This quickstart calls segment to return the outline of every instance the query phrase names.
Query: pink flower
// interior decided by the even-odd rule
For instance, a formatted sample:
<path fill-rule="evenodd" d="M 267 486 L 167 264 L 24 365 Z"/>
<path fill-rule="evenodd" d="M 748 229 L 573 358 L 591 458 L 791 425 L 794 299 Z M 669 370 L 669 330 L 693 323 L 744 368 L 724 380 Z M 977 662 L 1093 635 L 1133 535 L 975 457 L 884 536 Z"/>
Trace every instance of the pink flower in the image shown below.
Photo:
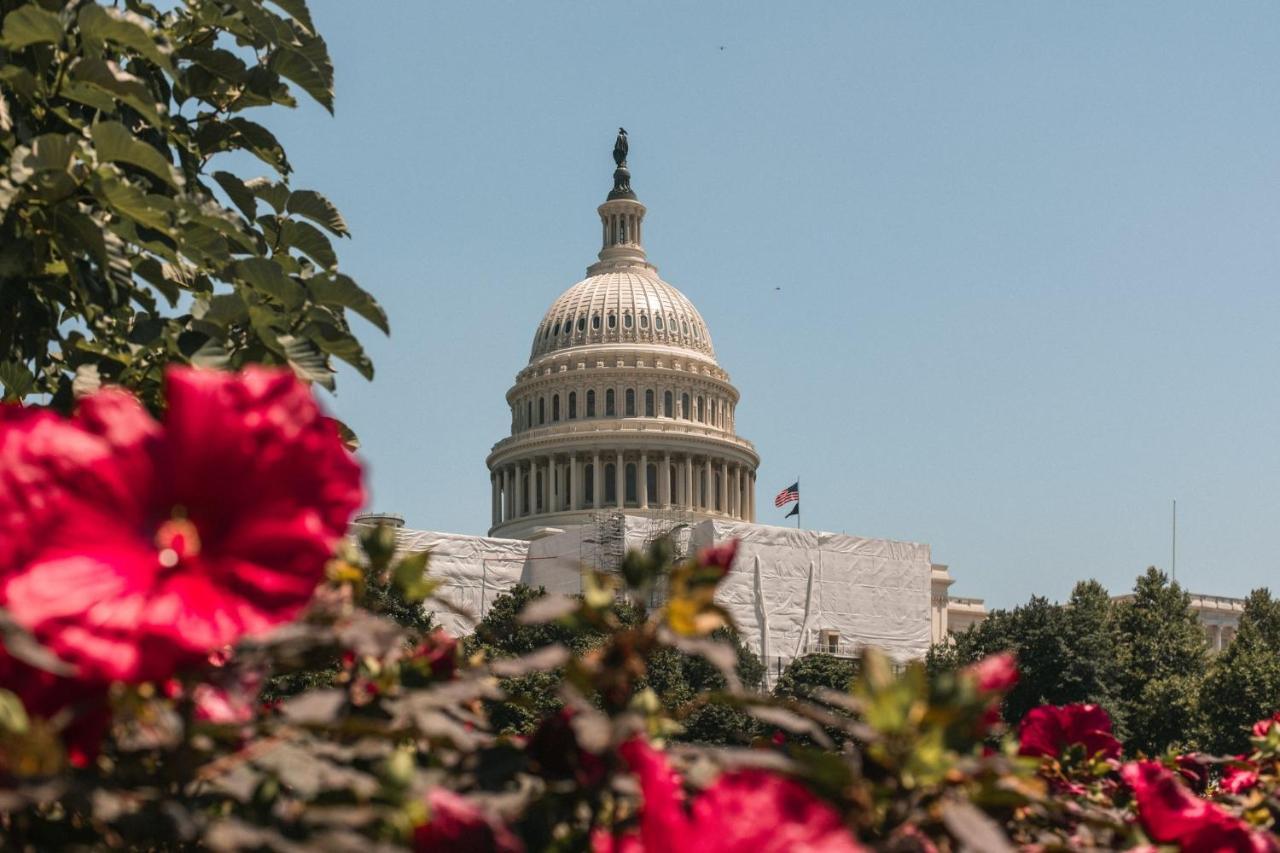
<path fill-rule="evenodd" d="M 1252 734 L 1256 737 L 1266 737 L 1273 726 L 1280 724 L 1280 712 L 1276 712 L 1273 716 L 1256 722 L 1252 728 Z"/>
<path fill-rule="evenodd" d="M 417 827 L 414 833 L 413 848 L 418 853 L 514 853 L 519 853 L 525 849 L 519 839 L 500 821 L 484 813 L 470 801 L 446 789 L 434 788 L 427 795 L 428 821 Z"/>
<path fill-rule="evenodd" d="M 1256 785 L 1259 779 L 1257 768 L 1245 760 L 1245 755 L 1236 756 L 1238 763 L 1226 765 L 1223 770 L 1222 780 L 1220 786 L 1223 791 L 1232 794 L 1240 794 Z"/>
<path fill-rule="evenodd" d="M 734 539 L 718 545 L 706 547 L 700 550 L 697 555 L 697 561 L 700 566 L 717 568 L 721 575 L 727 575 L 730 570 L 738 549 L 739 544 L 738 540 Z"/>
<path fill-rule="evenodd" d="M 863 850 L 846 828 L 836 810 L 796 782 L 773 773 L 753 769 L 724 773 L 686 808 L 681 781 L 661 753 L 637 737 L 623 745 L 620 752 L 639 778 L 644 798 L 638 831 L 615 836 L 598 829 L 592 839 L 595 853 L 642 853 L 728 853 L 735 850 L 753 853 L 853 853 Z"/>
<path fill-rule="evenodd" d="M 1174 774 L 1157 762 L 1143 761 L 1126 764 L 1121 771 L 1122 777 L 1134 792 L 1142 825 L 1153 840 L 1162 843 L 1176 843 L 1184 853 L 1228 853 L 1235 851 L 1270 853 L 1280 849 L 1272 838 L 1251 829 L 1247 824 L 1214 804 L 1196 797 L 1190 790 L 1178 783 Z"/>
<path fill-rule="evenodd" d="M 251 368 L 238 374 L 174 368 L 167 375 L 168 416 L 162 425 L 151 418 L 134 398 L 116 389 L 86 397 L 73 419 L 65 420 L 46 412 L 0 417 L 0 542 L 0 599 L 18 621 L 60 657 L 78 667 L 85 678 L 162 681 L 180 667 L 199 664 L 213 651 L 292 619 L 310 599 L 334 547 L 363 498 L 359 468 L 322 416 L 309 390 L 287 370 Z"/>
<path fill-rule="evenodd" d="M 1091 704 L 1074 704 L 1065 706 L 1040 706 L 1031 710 L 1021 722 L 1019 731 L 1020 755 L 1059 758 L 1068 747 L 1078 744 L 1083 746 L 1087 755 L 1091 757 L 1101 754 L 1105 758 L 1119 758 L 1123 748 L 1112 734 L 1112 723 L 1106 712 L 1099 706 Z"/>
<path fill-rule="evenodd" d="M 974 679 L 979 691 L 986 693 L 1003 693 L 1013 688 L 1019 679 L 1016 657 L 1012 652 L 1004 652 L 989 656 L 965 668 L 963 672 Z"/>
<path fill-rule="evenodd" d="M 442 629 L 438 628 L 427 636 L 410 655 L 410 660 L 430 673 L 433 678 L 439 680 L 448 680 L 453 678 L 458 664 L 458 641 Z"/>

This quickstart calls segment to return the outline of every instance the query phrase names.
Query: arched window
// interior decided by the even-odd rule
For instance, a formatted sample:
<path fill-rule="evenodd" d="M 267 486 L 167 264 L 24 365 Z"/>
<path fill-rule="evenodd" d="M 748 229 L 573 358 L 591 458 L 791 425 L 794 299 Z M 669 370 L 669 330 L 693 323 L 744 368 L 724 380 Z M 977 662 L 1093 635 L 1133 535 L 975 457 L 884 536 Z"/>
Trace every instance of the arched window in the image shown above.
<path fill-rule="evenodd" d="M 583 505 L 587 507 L 593 506 L 595 498 L 595 492 L 594 481 L 595 475 L 593 463 L 587 463 L 584 468 L 584 477 L 583 486 L 584 500 Z"/>
<path fill-rule="evenodd" d="M 608 417 L 615 416 L 616 412 L 615 397 L 615 390 L 611 388 L 606 390 L 605 401 L 605 416 Z"/>
<path fill-rule="evenodd" d="M 545 398 L 540 397 L 538 401 L 538 422 L 540 426 L 545 423 Z"/>
<path fill-rule="evenodd" d="M 586 325 L 586 315 L 578 316 L 577 325 L 577 331 L 580 333 L 585 331 Z"/>
<path fill-rule="evenodd" d="M 655 417 L 655 400 L 654 391 L 648 388 L 645 392 L 645 417 Z"/>
<path fill-rule="evenodd" d="M 711 422 L 713 426 L 719 426 L 718 420 L 719 408 L 718 403 L 714 398 L 711 402 Z"/>
<path fill-rule="evenodd" d="M 560 419 L 560 398 L 558 394 L 554 394 L 552 400 L 552 421 L 557 423 Z"/>
<path fill-rule="evenodd" d="M 633 417 L 636 413 L 635 389 L 629 388 L 625 392 L 625 413 L 627 417 Z"/>
<path fill-rule="evenodd" d="M 596 394 L 594 390 L 587 390 L 586 401 L 586 417 L 591 418 L 596 417 Z"/>
<path fill-rule="evenodd" d="M 605 465 L 604 474 L 604 487 L 603 504 L 611 506 L 616 505 L 616 467 L 612 462 Z"/>
<path fill-rule="evenodd" d="M 714 486 L 713 497 L 715 510 L 722 511 L 721 500 L 721 471 L 716 471 L 714 475 Z"/>
<path fill-rule="evenodd" d="M 601 319 L 599 314 L 593 314 L 591 322 L 593 331 L 598 331 L 601 326 Z"/>
<path fill-rule="evenodd" d="M 655 315 L 654 321 L 655 329 L 657 331 L 663 331 L 664 327 L 664 321 L 661 315 Z"/>
<path fill-rule="evenodd" d="M 558 319 L 554 324 L 553 331 L 553 336 L 560 336 L 561 323 Z"/>
<path fill-rule="evenodd" d="M 639 324 L 641 329 L 648 329 L 649 325 L 649 320 L 647 314 L 643 312 L 639 314 Z"/>
<path fill-rule="evenodd" d="M 688 392 L 681 395 L 681 417 L 687 420 L 692 419 L 692 413 L 690 407 L 690 398 Z"/>
<path fill-rule="evenodd" d="M 686 321 L 682 321 L 681 326 L 683 334 L 689 335 L 689 326 Z"/>
<path fill-rule="evenodd" d="M 659 494 L 657 482 L 657 467 L 653 464 L 646 465 L 646 493 L 648 500 L 651 505 L 655 504 L 659 502 Z"/>
<path fill-rule="evenodd" d="M 697 421 L 705 423 L 705 402 L 703 397 L 699 396 L 697 399 Z"/>
<path fill-rule="evenodd" d="M 638 504 L 638 493 L 636 464 L 632 463 L 628 463 L 625 467 L 625 489 L 624 500 L 626 504 L 631 505 Z"/>
<path fill-rule="evenodd" d="M 577 400 L 575 391 L 570 391 L 568 397 L 568 408 L 567 415 L 568 419 L 575 419 L 577 416 L 577 408 L 576 404 Z"/>
<path fill-rule="evenodd" d="M 617 318 L 616 314 L 610 313 L 607 318 L 607 325 L 608 329 L 612 330 L 616 328 L 617 324 Z"/>
<path fill-rule="evenodd" d="M 673 395 L 672 391 L 668 390 L 664 392 L 663 413 L 664 417 L 670 418 L 673 417 Z"/>
<path fill-rule="evenodd" d="M 624 314 L 623 319 L 623 324 L 626 329 L 631 329 L 633 325 L 633 317 L 629 312 Z"/>
<path fill-rule="evenodd" d="M 529 428 L 533 425 L 532 406 L 532 402 L 527 400 L 526 407 L 525 429 Z"/>

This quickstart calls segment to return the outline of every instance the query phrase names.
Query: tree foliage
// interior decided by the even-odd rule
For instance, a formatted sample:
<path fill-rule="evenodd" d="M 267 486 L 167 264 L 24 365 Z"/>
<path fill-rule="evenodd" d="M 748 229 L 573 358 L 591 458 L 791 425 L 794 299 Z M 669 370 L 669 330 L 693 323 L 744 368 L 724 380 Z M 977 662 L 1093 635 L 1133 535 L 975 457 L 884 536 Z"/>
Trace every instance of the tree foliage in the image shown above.
<path fill-rule="evenodd" d="M 821 653 L 797 657 L 787 665 L 773 690 L 774 695 L 781 698 L 810 698 L 818 688 L 847 692 L 857 672 L 857 666 L 854 660 Z"/>
<path fill-rule="evenodd" d="M 1252 591 L 1246 602 L 1237 633 L 1230 644 L 1213 660 L 1200 690 L 1200 706 L 1204 715 L 1204 748 L 1217 753 L 1241 753 L 1249 748 L 1250 727 L 1255 721 L 1268 715 L 1280 704 L 1280 636 L 1276 629 L 1280 626 L 1280 603 L 1273 599 L 1266 588 Z"/>
<path fill-rule="evenodd" d="M 317 192 L 290 186 L 291 165 L 279 140 L 250 114 L 275 105 L 294 107 L 298 90 L 333 111 L 333 67 L 304 0 L 203 0 L 160 7 L 138 0 L 115 3 L 0 0 L 0 144 L 6 160 L 0 168 L 0 382 L 9 401 L 44 393 L 67 409 L 74 392 L 107 381 L 125 384 L 155 407 L 164 365 L 182 363 L 234 367 L 250 362 L 288 364 L 303 378 L 332 388 L 336 357 L 371 378 L 373 366 L 350 329 L 348 311 L 387 331 L 387 317 L 374 299 L 340 270 L 332 239 L 350 234 L 336 206 Z M 247 155 L 269 170 L 271 177 L 244 176 L 231 169 Z"/>

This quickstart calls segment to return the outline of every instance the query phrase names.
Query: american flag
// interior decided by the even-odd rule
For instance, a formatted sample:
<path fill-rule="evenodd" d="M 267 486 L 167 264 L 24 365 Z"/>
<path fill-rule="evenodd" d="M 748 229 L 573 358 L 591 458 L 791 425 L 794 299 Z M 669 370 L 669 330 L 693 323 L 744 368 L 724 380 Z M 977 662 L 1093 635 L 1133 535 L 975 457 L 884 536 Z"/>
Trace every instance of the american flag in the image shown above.
<path fill-rule="evenodd" d="M 799 481 L 782 490 L 775 498 L 775 507 L 781 507 L 788 503 L 799 500 Z"/>

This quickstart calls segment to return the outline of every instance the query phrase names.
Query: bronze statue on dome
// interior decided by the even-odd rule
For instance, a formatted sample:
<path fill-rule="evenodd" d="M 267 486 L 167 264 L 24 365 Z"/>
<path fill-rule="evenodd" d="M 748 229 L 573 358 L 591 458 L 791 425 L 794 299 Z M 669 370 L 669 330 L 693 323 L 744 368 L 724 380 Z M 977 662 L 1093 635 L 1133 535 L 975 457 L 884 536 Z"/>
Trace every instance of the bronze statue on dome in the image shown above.
<path fill-rule="evenodd" d="M 621 167 L 625 165 L 629 147 L 627 133 L 625 129 L 620 126 L 613 151 L 613 157 L 617 166 Z"/>

